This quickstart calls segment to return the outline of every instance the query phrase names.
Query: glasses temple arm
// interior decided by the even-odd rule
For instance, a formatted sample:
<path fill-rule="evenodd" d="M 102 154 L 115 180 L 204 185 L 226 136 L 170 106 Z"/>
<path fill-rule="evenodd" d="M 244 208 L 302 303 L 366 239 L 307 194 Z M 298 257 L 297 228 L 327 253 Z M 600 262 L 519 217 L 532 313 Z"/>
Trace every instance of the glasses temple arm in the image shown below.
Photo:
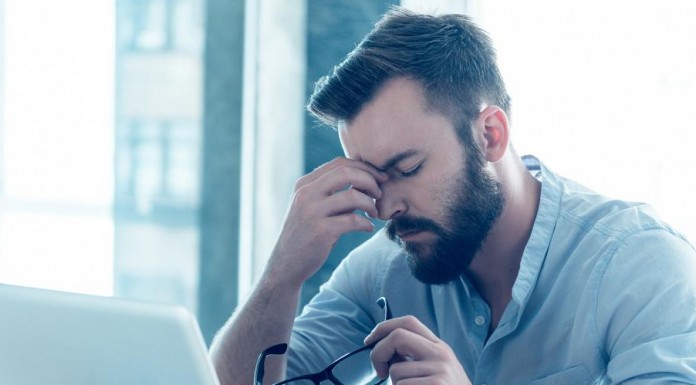
<path fill-rule="evenodd" d="M 274 345 L 266 349 L 258 356 L 254 378 L 254 385 L 262 385 L 263 380 L 265 373 L 265 358 L 269 355 L 280 355 L 284 354 L 287 350 L 288 345 L 285 342 L 280 344 Z"/>
<path fill-rule="evenodd" d="M 385 321 L 391 319 L 392 315 L 391 310 L 385 297 L 381 297 L 377 300 L 377 304 L 385 311 Z"/>

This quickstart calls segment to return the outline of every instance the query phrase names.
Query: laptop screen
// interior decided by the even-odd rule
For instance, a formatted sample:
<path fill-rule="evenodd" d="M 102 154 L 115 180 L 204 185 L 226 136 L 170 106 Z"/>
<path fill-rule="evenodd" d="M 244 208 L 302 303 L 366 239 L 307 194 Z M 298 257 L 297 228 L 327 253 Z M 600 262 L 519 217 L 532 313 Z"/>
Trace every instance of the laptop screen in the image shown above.
<path fill-rule="evenodd" d="M 150 385 L 219 385 L 208 357 L 206 348 L 195 317 L 181 306 L 153 304 L 116 298 L 70 293 L 0 284 L 0 384 L 24 385 L 47 384 L 78 385 L 123 385 L 127 384 Z"/>

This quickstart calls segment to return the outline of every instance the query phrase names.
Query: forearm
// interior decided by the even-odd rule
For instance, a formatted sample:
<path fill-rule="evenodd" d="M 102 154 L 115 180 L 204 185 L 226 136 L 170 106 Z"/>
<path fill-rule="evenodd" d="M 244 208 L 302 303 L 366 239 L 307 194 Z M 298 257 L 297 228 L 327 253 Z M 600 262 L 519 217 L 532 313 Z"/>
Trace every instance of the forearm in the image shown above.
<path fill-rule="evenodd" d="M 235 313 L 217 335 L 211 348 L 211 356 L 222 385 L 247 385 L 253 382 L 255 362 L 260 352 L 275 344 L 289 342 L 300 294 L 301 285 L 323 265 L 331 249 L 341 235 L 353 231 L 373 231 L 374 227 L 366 217 L 354 211 L 362 211 L 373 217 L 378 215 L 374 200 L 382 195 L 377 182 L 385 180 L 386 176 L 365 163 L 343 158 L 337 158 L 298 180 L 293 197 L 276 245 L 267 263 L 264 273 L 249 298 Z M 266 364 L 266 383 L 284 376 L 286 357 L 269 357 Z M 353 186 L 348 191 L 344 186 Z"/>
<path fill-rule="evenodd" d="M 257 357 L 265 349 L 276 344 L 289 341 L 291 331 L 298 304 L 300 292 L 300 287 L 291 287 L 276 284 L 271 273 L 265 273 L 254 289 L 246 302 L 240 307 L 216 336 L 211 347 L 211 357 L 222 385 L 248 385 L 253 383 L 254 370 Z M 286 356 L 274 356 L 267 359 L 266 368 L 265 383 L 269 383 L 279 380 L 283 377 L 285 370 Z"/>

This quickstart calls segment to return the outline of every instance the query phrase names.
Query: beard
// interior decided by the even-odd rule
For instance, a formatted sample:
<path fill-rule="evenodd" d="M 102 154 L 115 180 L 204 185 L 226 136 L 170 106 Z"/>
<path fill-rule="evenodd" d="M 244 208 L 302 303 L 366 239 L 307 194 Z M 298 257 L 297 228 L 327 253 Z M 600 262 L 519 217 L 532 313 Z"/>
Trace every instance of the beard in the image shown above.
<path fill-rule="evenodd" d="M 452 281 L 465 273 L 487 236 L 491 228 L 500 215 L 505 203 L 502 185 L 491 176 L 484 168 L 485 160 L 478 149 L 471 148 L 461 170 L 450 186 L 450 191 L 445 198 L 445 226 L 430 219 L 404 215 L 391 220 L 386 225 L 387 234 L 390 239 L 400 244 L 406 253 L 406 259 L 413 276 L 420 281 L 427 284 L 444 284 Z M 396 234 L 412 231 L 426 231 L 435 235 L 435 241 L 426 243 L 403 242 Z"/>

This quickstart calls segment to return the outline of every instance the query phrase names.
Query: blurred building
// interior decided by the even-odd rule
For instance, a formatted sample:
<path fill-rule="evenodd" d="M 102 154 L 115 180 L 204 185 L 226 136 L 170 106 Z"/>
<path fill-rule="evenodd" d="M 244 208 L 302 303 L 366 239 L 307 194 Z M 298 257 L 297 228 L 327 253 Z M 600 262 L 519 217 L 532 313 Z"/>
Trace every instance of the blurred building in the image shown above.
<path fill-rule="evenodd" d="M 200 195 L 202 100 L 202 69 L 204 37 L 203 4 L 201 0 L 117 0 L 115 129 L 114 262 L 114 291 L 116 295 L 166 302 L 185 304 L 195 310 L 198 276 L 198 214 Z"/>

